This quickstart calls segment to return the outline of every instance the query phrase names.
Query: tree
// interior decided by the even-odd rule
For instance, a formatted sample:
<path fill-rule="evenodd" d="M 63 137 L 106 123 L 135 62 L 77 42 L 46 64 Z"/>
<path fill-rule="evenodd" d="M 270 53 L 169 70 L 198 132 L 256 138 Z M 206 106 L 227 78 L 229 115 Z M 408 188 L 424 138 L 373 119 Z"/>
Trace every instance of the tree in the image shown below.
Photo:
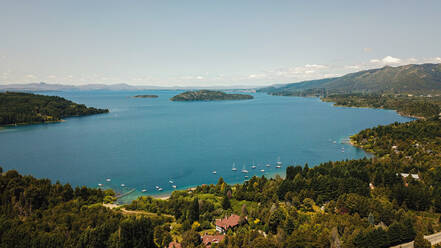
<path fill-rule="evenodd" d="M 183 248 L 190 247 L 195 247 L 202 243 L 200 235 L 195 231 L 193 230 L 188 230 L 190 231 L 186 231 L 183 235 L 183 239 L 181 244 Z"/>
<path fill-rule="evenodd" d="M 228 196 L 225 195 L 223 198 L 222 203 L 222 208 L 225 210 L 227 210 L 231 208 L 231 204 L 229 199 Z"/>
<path fill-rule="evenodd" d="M 200 216 L 199 209 L 199 201 L 197 197 L 195 197 L 190 208 L 189 217 L 191 223 L 192 223 L 199 220 L 199 214 Z"/>
<path fill-rule="evenodd" d="M 429 248 L 431 247 L 431 243 L 427 240 L 426 240 L 421 232 L 418 232 L 415 238 L 414 245 L 415 248 Z"/>

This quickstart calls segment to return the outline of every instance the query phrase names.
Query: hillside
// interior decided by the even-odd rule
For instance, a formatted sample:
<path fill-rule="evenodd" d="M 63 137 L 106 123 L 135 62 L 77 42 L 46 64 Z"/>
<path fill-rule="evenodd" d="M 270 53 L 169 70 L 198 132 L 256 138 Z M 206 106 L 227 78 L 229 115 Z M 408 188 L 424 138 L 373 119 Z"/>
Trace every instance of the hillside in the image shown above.
<path fill-rule="evenodd" d="M 63 118 L 77 116 L 83 116 L 110 112 L 106 109 L 97 109 L 92 107 L 88 107 L 82 104 L 78 104 L 60 97 L 54 96 L 49 96 L 25 93 L 7 92 L 5 93 L 0 93 L 0 125 L 19 124 L 28 124 L 48 122 L 61 120 Z"/>
<path fill-rule="evenodd" d="M 230 100 L 242 100 L 253 99 L 253 96 L 244 94 L 228 94 L 220 91 L 200 90 L 198 91 L 187 91 L 182 93 L 175 96 L 170 99 L 172 101 L 209 101 Z"/>
<path fill-rule="evenodd" d="M 362 71 L 345 75 L 341 77 L 316 80 L 287 84 L 279 87 L 274 86 L 260 89 L 259 91 L 277 95 L 297 95 L 308 90 L 312 94 L 320 94 L 324 89 L 329 93 L 352 93 L 356 92 L 369 93 L 410 93 L 427 94 L 433 92 L 441 92 L 441 64 L 422 64 L 420 65 L 408 65 L 396 67 L 387 66 L 382 68 Z"/>

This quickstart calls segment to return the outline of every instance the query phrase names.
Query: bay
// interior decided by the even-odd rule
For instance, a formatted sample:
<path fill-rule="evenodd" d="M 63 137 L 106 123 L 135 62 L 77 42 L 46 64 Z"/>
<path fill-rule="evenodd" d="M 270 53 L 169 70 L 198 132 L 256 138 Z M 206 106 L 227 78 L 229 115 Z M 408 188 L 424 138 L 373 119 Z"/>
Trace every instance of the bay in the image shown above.
<path fill-rule="evenodd" d="M 412 119 L 398 115 L 395 111 L 374 109 L 337 107 L 316 98 L 284 97 L 255 93 L 253 100 L 201 102 L 173 102 L 168 99 L 182 91 L 98 91 L 78 92 L 47 92 L 48 95 L 57 95 L 79 103 L 110 110 L 109 114 L 69 118 L 60 123 L 42 124 L 7 128 L 0 131 L 0 165 L 4 170 L 15 169 L 21 173 L 71 184 L 96 187 L 99 183 L 118 192 L 136 191 L 121 200 L 126 202 L 140 195 L 155 195 L 168 193 L 173 190 L 172 184 L 179 189 L 184 189 L 195 185 L 215 183 L 221 175 L 228 183 L 242 182 L 246 176 L 283 174 L 287 165 L 307 163 L 311 166 L 331 160 L 353 159 L 368 156 L 365 152 L 346 143 L 348 137 L 366 128 L 392 123 L 408 121 Z M 133 95 L 156 94 L 160 98 L 132 98 Z M 281 169 L 274 168 L 279 157 L 283 164 Z M 237 172 L 232 171 L 232 163 L 236 164 Z M 249 174 L 240 173 L 244 167 Z M 155 186 L 161 187 L 164 191 L 158 191 Z M 253 162 L 257 169 L 251 169 Z"/>

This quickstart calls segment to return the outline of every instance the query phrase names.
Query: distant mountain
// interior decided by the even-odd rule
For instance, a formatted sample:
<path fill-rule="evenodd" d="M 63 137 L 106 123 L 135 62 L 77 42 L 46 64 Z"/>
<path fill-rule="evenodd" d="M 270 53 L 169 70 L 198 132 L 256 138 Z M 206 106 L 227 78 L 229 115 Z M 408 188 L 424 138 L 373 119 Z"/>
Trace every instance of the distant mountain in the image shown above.
<path fill-rule="evenodd" d="M 294 83 L 278 86 L 273 86 L 259 89 L 258 91 L 273 94 L 290 94 L 302 91 L 312 91 L 314 89 L 325 89 L 331 93 L 352 93 L 356 92 L 373 93 L 424 93 L 434 91 L 441 91 L 441 64 L 423 64 L 419 65 L 407 65 L 396 67 L 386 66 L 382 68 L 362 71 L 345 75 L 341 77 L 331 78 Z"/>
<path fill-rule="evenodd" d="M 255 92 L 254 87 L 240 86 L 208 86 L 202 87 L 190 86 L 186 87 L 174 86 L 167 87 L 155 86 L 135 86 L 122 83 L 123 84 L 113 84 L 109 85 L 105 84 L 91 84 L 75 86 L 76 85 L 52 84 L 41 82 L 39 83 L 17 84 L 0 84 L 0 91 L 32 92 L 53 91 L 92 91 L 96 90 L 111 91 L 127 91 L 150 90 L 190 90 L 199 89 L 226 90 L 230 90 L 248 92 Z"/>
<path fill-rule="evenodd" d="M 0 85 L 0 91 L 11 91 L 30 92 L 53 91 L 83 91 L 104 90 L 115 91 L 134 90 L 132 91 L 139 90 L 151 90 L 172 89 L 167 87 L 149 86 L 133 86 L 126 84 L 113 84 L 109 85 L 103 84 L 91 84 L 75 86 L 74 85 L 50 84 L 42 82 L 40 83 L 18 84 L 8 84 Z"/>

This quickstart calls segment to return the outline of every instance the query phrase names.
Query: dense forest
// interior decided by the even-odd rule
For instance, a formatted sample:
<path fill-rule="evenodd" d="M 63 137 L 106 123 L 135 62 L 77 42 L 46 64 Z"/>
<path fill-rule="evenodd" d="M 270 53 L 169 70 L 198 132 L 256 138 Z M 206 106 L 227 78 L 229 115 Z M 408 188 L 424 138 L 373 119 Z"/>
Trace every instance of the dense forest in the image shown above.
<path fill-rule="evenodd" d="M 187 91 L 182 93 L 175 96 L 170 99 L 172 101 L 211 101 L 232 100 L 242 100 L 253 99 L 253 96 L 245 94 L 230 94 L 220 91 L 203 90 L 199 90 L 197 91 Z"/>
<path fill-rule="evenodd" d="M 361 107 L 366 107 L 388 109 L 392 109 L 403 115 L 421 118 L 429 118 L 438 115 L 441 111 L 441 97 L 434 97 L 406 95 L 388 95 L 366 94 L 340 94 L 336 95 L 332 95 L 322 98 L 323 101 L 334 102 L 338 106 Z"/>
<path fill-rule="evenodd" d="M 58 121 L 64 118 L 76 116 L 81 116 L 104 113 L 108 113 L 108 109 L 98 109 L 75 103 L 58 96 L 49 96 L 26 93 L 6 92 L 0 94 L 0 125 L 21 124 L 28 124 Z"/>

